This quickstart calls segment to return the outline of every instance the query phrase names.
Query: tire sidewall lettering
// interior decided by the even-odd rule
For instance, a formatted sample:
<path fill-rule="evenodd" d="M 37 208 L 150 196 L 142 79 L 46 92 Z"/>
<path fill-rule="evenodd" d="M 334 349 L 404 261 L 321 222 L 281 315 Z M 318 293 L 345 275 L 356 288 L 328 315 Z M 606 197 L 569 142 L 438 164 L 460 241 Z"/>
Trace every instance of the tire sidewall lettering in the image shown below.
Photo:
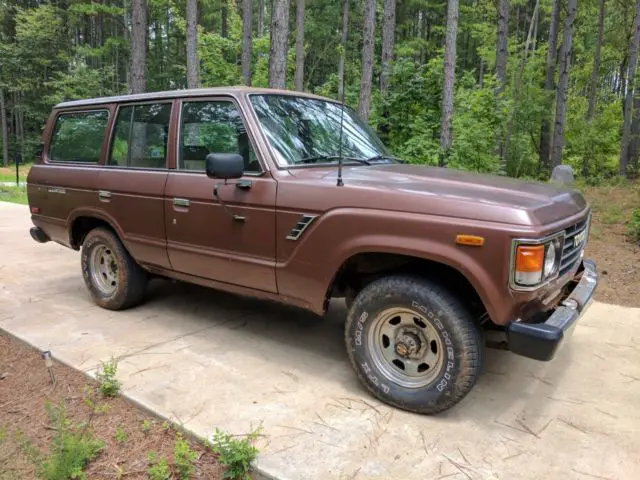
<path fill-rule="evenodd" d="M 433 309 L 414 299 L 402 303 L 419 313 L 436 328 L 442 343 L 444 356 L 439 377 L 430 385 L 421 389 L 410 389 L 389 382 L 386 376 L 382 375 L 370 360 L 368 341 L 366 339 L 372 324 L 371 320 L 376 318 L 378 314 L 391 305 L 381 308 L 374 304 L 371 309 L 362 309 L 351 312 L 357 319 L 352 325 L 350 335 L 350 348 L 365 380 L 384 397 L 395 402 L 399 391 L 406 395 L 411 396 L 427 395 L 435 403 L 439 397 L 450 394 L 449 390 L 453 387 L 457 375 L 458 363 L 456 359 L 456 348 L 451 335 L 447 327 L 443 312 Z"/>

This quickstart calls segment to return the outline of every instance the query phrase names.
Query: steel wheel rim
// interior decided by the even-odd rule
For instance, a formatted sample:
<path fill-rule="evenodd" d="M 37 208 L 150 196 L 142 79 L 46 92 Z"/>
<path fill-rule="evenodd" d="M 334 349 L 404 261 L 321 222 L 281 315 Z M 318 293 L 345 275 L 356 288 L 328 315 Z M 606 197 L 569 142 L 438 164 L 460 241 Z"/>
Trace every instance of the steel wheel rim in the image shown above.
<path fill-rule="evenodd" d="M 390 381 L 398 385 L 408 388 L 419 388 L 429 385 L 437 379 L 443 363 L 444 352 L 441 339 L 434 325 L 421 314 L 411 309 L 396 307 L 382 311 L 374 320 L 368 338 L 368 344 L 372 359 L 378 370 Z"/>
<path fill-rule="evenodd" d="M 116 291 L 118 283 L 118 270 L 116 257 L 111 248 L 104 244 L 100 244 L 94 248 L 90 256 L 89 265 L 91 276 L 93 283 L 104 295 L 111 295 Z"/>

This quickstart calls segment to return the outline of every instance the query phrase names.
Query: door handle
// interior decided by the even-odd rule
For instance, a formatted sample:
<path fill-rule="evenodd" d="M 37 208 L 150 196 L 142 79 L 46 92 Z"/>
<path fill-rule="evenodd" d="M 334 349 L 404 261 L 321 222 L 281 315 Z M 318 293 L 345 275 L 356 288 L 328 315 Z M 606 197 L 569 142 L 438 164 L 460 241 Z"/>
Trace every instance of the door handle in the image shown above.
<path fill-rule="evenodd" d="M 252 182 L 247 180 L 241 180 L 237 182 L 236 183 L 236 188 L 243 190 L 250 190 L 252 186 Z"/>
<path fill-rule="evenodd" d="M 100 190 L 98 193 L 99 199 L 102 201 L 110 201 L 111 197 L 111 192 L 104 190 Z"/>
<path fill-rule="evenodd" d="M 178 198 L 174 198 L 173 201 L 173 203 L 175 207 L 179 207 L 188 208 L 190 204 L 190 202 L 188 199 Z"/>

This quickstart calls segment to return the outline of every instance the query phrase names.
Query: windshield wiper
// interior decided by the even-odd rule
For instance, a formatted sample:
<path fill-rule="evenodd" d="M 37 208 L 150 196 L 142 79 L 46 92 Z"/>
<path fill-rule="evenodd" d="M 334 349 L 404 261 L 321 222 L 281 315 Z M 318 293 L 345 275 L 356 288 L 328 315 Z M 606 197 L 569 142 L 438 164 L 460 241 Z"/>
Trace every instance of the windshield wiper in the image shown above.
<path fill-rule="evenodd" d="M 390 160 L 391 162 L 404 163 L 406 163 L 404 161 L 398 158 L 391 156 L 392 155 L 377 154 L 366 159 L 366 160 L 370 165 L 372 161 L 373 162 L 380 160 Z"/>
<path fill-rule="evenodd" d="M 300 163 L 305 164 L 314 163 L 318 161 L 322 161 L 339 160 L 341 157 L 338 155 L 316 155 L 318 156 L 307 157 L 300 160 L 295 163 Z M 362 159 L 360 158 L 343 156 L 342 159 L 348 161 L 353 161 L 367 165 L 371 165 L 369 159 Z"/>

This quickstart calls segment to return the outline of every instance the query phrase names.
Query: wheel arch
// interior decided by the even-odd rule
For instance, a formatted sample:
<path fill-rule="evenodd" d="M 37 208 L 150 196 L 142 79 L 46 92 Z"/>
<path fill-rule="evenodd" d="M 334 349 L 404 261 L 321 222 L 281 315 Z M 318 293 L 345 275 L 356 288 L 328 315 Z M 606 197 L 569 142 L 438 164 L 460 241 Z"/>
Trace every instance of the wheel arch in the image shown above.
<path fill-rule="evenodd" d="M 108 228 L 116 234 L 125 247 L 121 230 L 117 227 L 117 223 L 107 214 L 101 211 L 85 210 L 75 212 L 68 218 L 69 244 L 74 250 L 79 250 L 87 234 L 92 230 L 96 228 L 103 227 Z"/>
<path fill-rule="evenodd" d="M 478 319 L 485 319 L 487 314 L 491 318 L 492 310 L 491 304 L 484 289 L 479 285 L 480 280 L 460 264 L 456 265 L 441 258 L 436 259 L 427 255 L 419 255 L 403 253 L 391 250 L 376 249 L 359 251 L 352 254 L 342 261 L 326 290 L 326 299 L 344 296 L 349 288 L 355 289 L 356 293 L 372 281 L 385 275 L 398 274 L 410 274 L 428 278 L 436 279 L 455 294 L 464 298 L 474 306 L 473 310 L 474 316 Z"/>

